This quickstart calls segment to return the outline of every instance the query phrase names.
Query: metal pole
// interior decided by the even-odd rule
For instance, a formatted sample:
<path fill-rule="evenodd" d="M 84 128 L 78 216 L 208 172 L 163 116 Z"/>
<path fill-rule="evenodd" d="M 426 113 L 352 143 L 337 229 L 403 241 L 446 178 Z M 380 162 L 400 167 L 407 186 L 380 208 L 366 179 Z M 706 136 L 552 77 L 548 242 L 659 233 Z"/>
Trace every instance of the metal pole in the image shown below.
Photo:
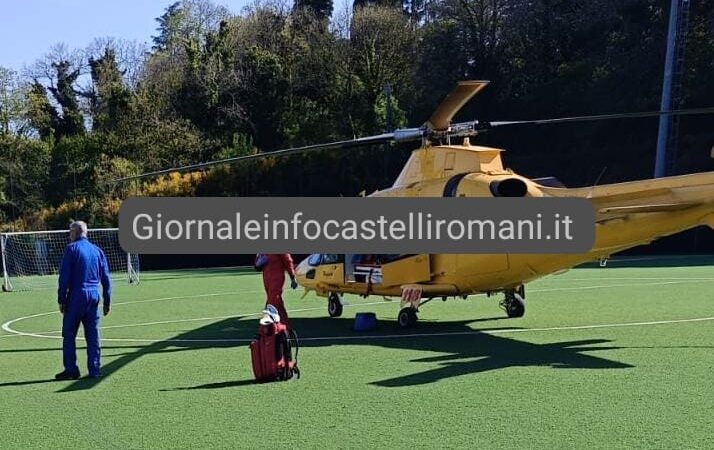
<path fill-rule="evenodd" d="M 0 237 L 0 250 L 2 263 L 3 277 L 3 290 L 8 292 L 12 290 L 12 286 L 10 282 L 9 275 L 7 270 L 6 255 L 6 243 L 7 235 L 3 234 Z"/>
<path fill-rule="evenodd" d="M 389 132 L 393 131 L 394 126 L 393 121 L 392 98 L 391 93 L 391 86 L 388 82 L 384 87 L 384 91 L 386 103 L 386 128 L 385 132 Z"/>
<path fill-rule="evenodd" d="M 671 109 L 671 92 L 674 67 L 675 45 L 677 31 L 679 4 L 681 0 L 671 0 L 671 2 L 668 25 L 667 42 L 661 102 L 660 111 L 667 111 Z M 667 152 L 667 145 L 670 120 L 670 116 L 662 115 L 659 119 L 659 126 L 654 177 L 658 178 L 666 175 Z"/>

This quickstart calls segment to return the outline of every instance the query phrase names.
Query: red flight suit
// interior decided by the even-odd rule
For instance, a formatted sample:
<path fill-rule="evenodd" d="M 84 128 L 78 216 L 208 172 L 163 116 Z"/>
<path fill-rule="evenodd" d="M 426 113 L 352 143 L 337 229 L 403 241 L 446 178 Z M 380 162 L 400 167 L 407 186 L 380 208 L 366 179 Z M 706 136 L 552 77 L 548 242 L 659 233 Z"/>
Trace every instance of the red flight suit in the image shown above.
<path fill-rule="evenodd" d="M 287 271 L 291 278 L 295 276 L 293 260 L 290 254 L 267 254 L 267 262 L 262 270 L 264 286 L 267 295 L 266 302 L 266 306 L 269 304 L 275 307 L 280 315 L 280 319 L 289 329 L 290 327 L 287 311 L 285 309 L 282 297 L 283 286 L 285 282 L 285 272 Z"/>

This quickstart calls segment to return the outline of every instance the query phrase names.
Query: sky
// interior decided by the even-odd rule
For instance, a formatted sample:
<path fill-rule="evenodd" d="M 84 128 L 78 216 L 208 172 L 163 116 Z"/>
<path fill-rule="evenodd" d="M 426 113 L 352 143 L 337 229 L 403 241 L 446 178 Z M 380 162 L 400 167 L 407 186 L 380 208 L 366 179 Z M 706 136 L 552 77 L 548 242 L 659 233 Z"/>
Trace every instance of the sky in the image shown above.
<path fill-rule="evenodd" d="M 69 49 L 83 49 L 97 37 L 111 37 L 148 43 L 156 32 L 157 22 L 155 21 L 174 0 L 0 0 L 0 65 L 20 72 L 25 65 L 29 65 L 49 52 L 50 48 L 57 43 L 65 43 Z M 248 2 L 247 0 L 213 0 L 214 3 L 225 6 L 233 13 L 239 13 Z"/>

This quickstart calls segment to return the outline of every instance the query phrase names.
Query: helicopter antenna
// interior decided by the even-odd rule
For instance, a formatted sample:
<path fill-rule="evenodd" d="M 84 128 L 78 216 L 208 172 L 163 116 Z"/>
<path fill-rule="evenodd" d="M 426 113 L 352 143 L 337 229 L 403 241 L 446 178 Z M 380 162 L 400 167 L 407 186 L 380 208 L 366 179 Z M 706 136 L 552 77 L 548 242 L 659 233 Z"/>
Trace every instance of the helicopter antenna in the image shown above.
<path fill-rule="evenodd" d="M 603 168 L 598 176 L 595 181 L 589 193 L 586 198 L 591 199 L 594 192 L 595 187 L 598 185 L 607 169 L 607 166 L 603 167 Z"/>

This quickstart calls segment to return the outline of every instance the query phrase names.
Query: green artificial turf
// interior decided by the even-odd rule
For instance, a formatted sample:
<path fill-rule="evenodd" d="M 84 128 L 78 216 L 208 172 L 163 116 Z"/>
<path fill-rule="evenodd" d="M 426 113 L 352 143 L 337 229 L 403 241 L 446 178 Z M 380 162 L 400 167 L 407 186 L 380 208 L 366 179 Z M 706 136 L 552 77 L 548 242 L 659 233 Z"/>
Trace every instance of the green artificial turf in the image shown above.
<path fill-rule="evenodd" d="M 612 261 L 606 269 L 589 265 L 527 285 L 527 313 L 523 319 L 505 319 L 495 297 L 473 296 L 466 300 L 434 301 L 423 307 L 417 327 L 404 332 L 395 326 L 399 302 L 350 296 L 342 318 L 328 319 L 324 299 L 287 290 L 285 297 L 294 324 L 303 339 L 299 355 L 302 378 L 283 383 L 253 384 L 247 342 L 254 334 L 263 301 L 262 282 L 258 274 L 228 270 L 143 273 L 140 286 L 116 285 L 113 314 L 103 320 L 103 379 L 49 382 L 60 368 L 60 316 L 54 312 L 10 323 L 10 329 L 51 337 L 19 336 L 0 330 L 0 447 L 5 448 L 441 448 L 469 447 L 492 448 L 710 448 L 714 447 L 714 388 L 714 320 L 622 326 L 609 325 L 714 317 L 714 271 L 712 258 L 637 259 Z M 56 310 L 53 290 L 0 294 L 0 323 Z M 380 323 L 377 331 L 365 333 L 351 332 L 355 312 L 376 311 Z M 78 341 L 80 369 L 86 374 L 83 340 Z"/>

